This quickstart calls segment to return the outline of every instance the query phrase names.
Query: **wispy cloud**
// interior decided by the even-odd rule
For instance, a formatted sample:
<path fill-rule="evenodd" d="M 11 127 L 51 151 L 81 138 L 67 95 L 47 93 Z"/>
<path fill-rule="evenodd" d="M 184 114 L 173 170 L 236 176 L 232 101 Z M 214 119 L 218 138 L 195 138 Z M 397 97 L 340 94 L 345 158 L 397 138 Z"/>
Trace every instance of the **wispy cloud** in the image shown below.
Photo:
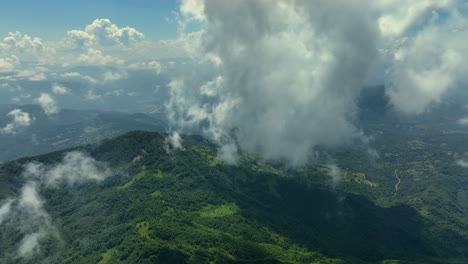
<path fill-rule="evenodd" d="M 56 103 L 55 99 L 49 94 L 47 93 L 41 93 L 41 94 L 36 100 L 39 104 L 43 110 L 47 115 L 52 115 L 58 113 L 60 110 Z"/>
<path fill-rule="evenodd" d="M 463 167 L 464 168 L 468 168 L 468 160 L 466 159 L 458 159 L 460 160 L 456 160 L 456 164 L 459 166 Z"/>
<path fill-rule="evenodd" d="M 62 85 L 55 83 L 53 83 L 51 87 L 53 93 L 56 94 L 69 94 L 70 92 L 70 90 L 66 87 Z"/>
<path fill-rule="evenodd" d="M 333 163 L 328 165 L 327 166 L 329 170 L 328 169 L 328 174 L 331 178 L 331 182 L 333 187 L 337 187 L 336 186 L 342 179 L 342 177 L 340 169 L 338 166 L 338 165 Z"/>
<path fill-rule="evenodd" d="M 166 137 L 165 142 L 165 148 L 167 153 L 177 150 L 184 150 L 184 148 L 182 144 L 183 141 L 181 135 L 180 137 L 179 133 L 174 131 L 169 135 Z"/>
<path fill-rule="evenodd" d="M 0 225 L 9 229 L 13 229 L 21 234 L 22 239 L 15 245 L 17 249 L 16 254 L 11 254 L 7 252 L 3 252 L 0 258 L 27 258 L 37 253 L 41 250 L 41 244 L 45 239 L 52 238 L 59 241 L 60 235 L 58 229 L 54 226 L 54 221 L 44 208 L 46 201 L 40 194 L 41 190 L 45 188 L 58 187 L 62 184 L 70 186 L 88 181 L 102 181 L 111 174 L 110 169 L 104 164 L 81 152 L 74 151 L 65 154 L 61 162 L 52 165 L 48 165 L 36 162 L 32 162 L 25 165 L 23 175 L 26 181 L 17 197 L 13 197 L 0 202 Z"/>
<path fill-rule="evenodd" d="M 29 179 L 36 179 L 48 186 L 54 186 L 61 183 L 65 183 L 70 186 L 79 183 L 90 180 L 95 181 L 101 181 L 110 175 L 110 171 L 104 164 L 97 161 L 93 158 L 86 155 L 80 152 L 74 151 L 66 154 L 61 162 L 53 166 L 48 166 L 44 164 L 32 162 L 27 164 L 24 171 L 24 176 Z"/>

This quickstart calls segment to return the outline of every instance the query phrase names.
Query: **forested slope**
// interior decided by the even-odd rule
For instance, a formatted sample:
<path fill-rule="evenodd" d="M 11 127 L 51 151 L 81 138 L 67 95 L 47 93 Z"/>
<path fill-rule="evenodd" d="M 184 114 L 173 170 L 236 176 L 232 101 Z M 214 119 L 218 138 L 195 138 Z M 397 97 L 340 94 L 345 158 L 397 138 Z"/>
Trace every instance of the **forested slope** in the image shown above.
<path fill-rule="evenodd" d="M 2 263 L 157 263 L 451 263 L 461 263 L 467 252 L 467 235 L 458 228 L 468 227 L 464 219 L 450 227 L 451 219 L 444 215 L 423 214 L 414 201 L 418 194 L 408 195 L 402 182 L 402 193 L 394 198 L 387 183 L 379 180 L 378 175 L 364 177 L 360 166 L 343 168 L 343 180 L 334 187 L 330 184 L 329 167 L 317 164 L 295 170 L 279 164 L 274 165 L 245 154 L 238 165 L 229 165 L 218 159 L 216 153 L 217 146 L 199 136 L 184 137 L 183 149 L 170 150 L 167 145 L 165 134 L 156 132 L 132 132 L 96 145 L 92 145 L 6 163 L 0 169 L 1 191 L 0 206 L 12 200 L 9 217 L 4 217 L 1 229 L 0 255 Z M 35 181 L 37 192 L 43 203 L 42 218 L 32 216 L 26 219 L 20 209 L 15 215 L 11 212 L 20 207 L 25 189 L 35 172 L 30 164 L 36 164 L 48 178 L 39 178 Z M 466 215 L 448 199 L 434 204 L 423 191 L 419 201 L 431 212 L 441 206 L 455 207 L 445 210 L 459 216 Z M 85 176 L 63 165 L 75 164 L 92 172 L 103 177 L 80 181 L 61 174 Z M 36 247 L 23 254 L 25 237 L 41 229 L 47 234 L 39 236 Z M 80 153 L 81 160 L 74 162 L 69 153 Z M 23 225 L 36 226 L 31 231 Z"/>

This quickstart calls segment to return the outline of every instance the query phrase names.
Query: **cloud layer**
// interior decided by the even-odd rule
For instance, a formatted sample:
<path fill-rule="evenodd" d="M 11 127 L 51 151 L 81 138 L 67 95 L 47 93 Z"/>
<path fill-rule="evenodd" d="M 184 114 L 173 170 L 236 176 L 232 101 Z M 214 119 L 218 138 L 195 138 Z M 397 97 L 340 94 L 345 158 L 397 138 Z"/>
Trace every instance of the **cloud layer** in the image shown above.
<path fill-rule="evenodd" d="M 85 26 L 83 30 L 75 29 L 64 32 L 64 38 L 59 41 L 45 40 L 19 32 L 10 32 L 0 43 L 0 104 L 23 104 L 40 103 L 39 101 L 47 101 L 44 105 L 49 114 L 53 114 L 52 100 L 55 101 L 55 110 L 64 105 L 75 108 L 97 108 L 109 110 L 120 110 L 147 111 L 154 108 L 154 104 L 163 102 L 162 96 L 157 97 L 147 96 L 154 90 L 156 85 L 163 86 L 165 73 L 168 65 L 176 65 L 174 61 L 159 62 L 158 57 L 170 57 L 180 49 L 170 40 L 152 42 L 144 40 L 144 34 L 136 29 L 129 27 L 121 27 L 104 18 L 100 18 Z M 42 95 L 50 92 L 51 87 L 54 95 Z M 125 100 L 130 95 L 133 101 Z M 157 53 L 152 52 L 157 49 Z"/>

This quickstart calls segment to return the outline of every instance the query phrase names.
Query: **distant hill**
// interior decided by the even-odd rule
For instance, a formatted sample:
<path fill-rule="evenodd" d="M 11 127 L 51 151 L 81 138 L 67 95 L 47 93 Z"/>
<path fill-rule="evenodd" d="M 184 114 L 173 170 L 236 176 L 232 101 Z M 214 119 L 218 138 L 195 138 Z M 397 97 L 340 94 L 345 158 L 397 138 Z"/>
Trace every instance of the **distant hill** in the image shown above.
<path fill-rule="evenodd" d="M 63 109 L 55 115 L 47 116 L 39 106 L 35 105 L 0 105 L 0 128 L 5 127 L 12 119 L 6 115 L 11 111 L 15 109 L 20 109 L 24 112 L 29 113 L 34 120 L 30 126 L 18 129 L 17 133 L 13 134 L 0 133 L 0 162 L 15 159 L 24 156 L 36 155 L 70 147 L 86 144 L 99 141 L 103 139 L 119 135 L 132 130 L 165 131 L 167 128 L 167 122 L 163 115 L 159 115 L 155 114 L 149 115 L 139 113 L 133 114 L 117 112 L 111 112 L 95 110 L 79 110 Z"/>

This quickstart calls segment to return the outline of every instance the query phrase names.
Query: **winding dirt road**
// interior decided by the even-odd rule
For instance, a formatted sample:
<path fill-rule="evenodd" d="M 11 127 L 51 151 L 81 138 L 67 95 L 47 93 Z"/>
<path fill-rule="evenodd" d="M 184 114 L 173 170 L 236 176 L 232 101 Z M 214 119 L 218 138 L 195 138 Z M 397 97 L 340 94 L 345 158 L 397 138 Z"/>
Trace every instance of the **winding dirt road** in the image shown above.
<path fill-rule="evenodd" d="M 396 196 L 398 191 L 398 185 L 400 184 L 401 180 L 398 176 L 397 169 L 395 169 L 394 173 L 395 177 L 398 181 L 395 185 L 395 191 L 394 196 Z"/>

